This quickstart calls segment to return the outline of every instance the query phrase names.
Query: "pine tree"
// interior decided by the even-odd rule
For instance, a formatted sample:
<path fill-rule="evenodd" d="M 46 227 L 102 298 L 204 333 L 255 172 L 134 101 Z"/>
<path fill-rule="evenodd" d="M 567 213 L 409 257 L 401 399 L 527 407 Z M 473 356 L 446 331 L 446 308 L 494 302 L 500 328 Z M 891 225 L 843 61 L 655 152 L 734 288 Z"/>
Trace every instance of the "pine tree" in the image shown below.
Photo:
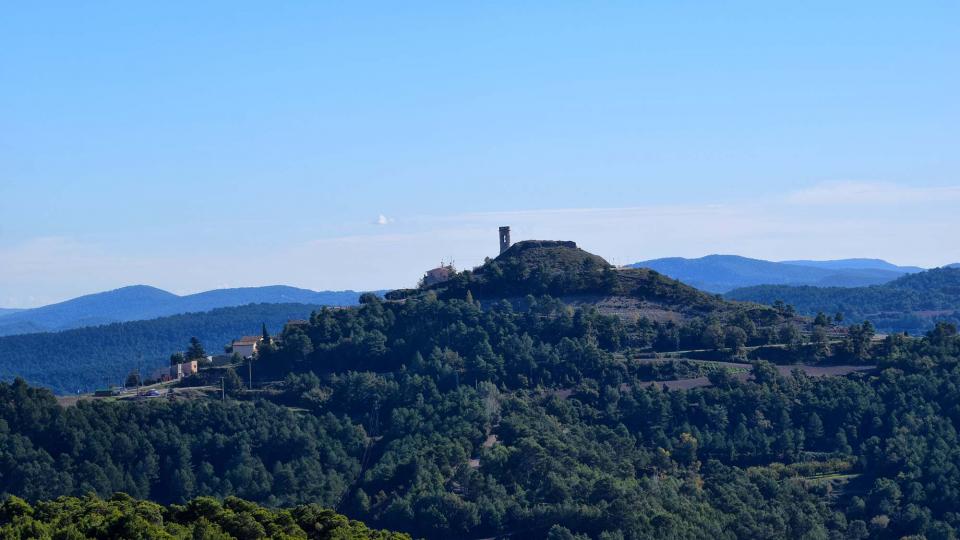
<path fill-rule="evenodd" d="M 189 360 L 197 360 L 202 359 L 206 357 L 206 352 L 199 339 L 195 337 L 190 337 L 190 344 L 187 351 L 186 358 Z"/>
<path fill-rule="evenodd" d="M 177 352 L 170 355 L 170 366 L 174 366 L 185 362 L 185 358 L 183 352 Z"/>
<path fill-rule="evenodd" d="M 820 417 L 816 412 L 813 412 L 808 416 L 805 428 L 806 435 L 810 438 L 818 439 L 824 436 L 824 428 L 823 423 Z"/>

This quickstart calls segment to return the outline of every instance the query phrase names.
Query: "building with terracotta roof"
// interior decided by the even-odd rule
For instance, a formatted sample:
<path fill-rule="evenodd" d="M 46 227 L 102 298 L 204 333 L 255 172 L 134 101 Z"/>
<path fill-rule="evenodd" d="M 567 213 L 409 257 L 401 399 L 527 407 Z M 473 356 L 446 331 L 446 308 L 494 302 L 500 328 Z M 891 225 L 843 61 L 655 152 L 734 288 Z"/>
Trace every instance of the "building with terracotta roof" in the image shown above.
<path fill-rule="evenodd" d="M 426 272 L 423 278 L 423 286 L 429 286 L 444 282 L 450 279 L 455 273 L 455 269 L 450 265 L 445 265 L 430 270 Z"/>
<path fill-rule="evenodd" d="M 238 354 L 244 358 L 252 358 L 256 353 L 259 345 L 263 340 L 262 336 L 245 336 L 232 342 L 231 347 L 233 352 Z"/>

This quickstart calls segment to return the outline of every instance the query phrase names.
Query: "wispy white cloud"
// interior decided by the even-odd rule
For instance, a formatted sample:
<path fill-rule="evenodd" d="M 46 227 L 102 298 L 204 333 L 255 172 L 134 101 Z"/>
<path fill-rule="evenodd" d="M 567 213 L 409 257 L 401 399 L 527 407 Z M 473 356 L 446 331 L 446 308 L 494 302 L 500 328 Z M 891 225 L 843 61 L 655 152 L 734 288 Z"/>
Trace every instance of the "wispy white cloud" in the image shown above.
<path fill-rule="evenodd" d="M 379 215 L 375 223 L 378 225 L 383 226 L 387 225 L 395 221 L 391 218 L 390 218 L 383 214 L 379 214 Z"/>
<path fill-rule="evenodd" d="M 872 182 L 843 181 L 823 183 L 789 193 L 786 199 L 789 203 L 809 205 L 882 205 L 929 202 L 953 202 L 960 201 L 960 186 L 926 187 L 906 186 L 888 182 Z"/>

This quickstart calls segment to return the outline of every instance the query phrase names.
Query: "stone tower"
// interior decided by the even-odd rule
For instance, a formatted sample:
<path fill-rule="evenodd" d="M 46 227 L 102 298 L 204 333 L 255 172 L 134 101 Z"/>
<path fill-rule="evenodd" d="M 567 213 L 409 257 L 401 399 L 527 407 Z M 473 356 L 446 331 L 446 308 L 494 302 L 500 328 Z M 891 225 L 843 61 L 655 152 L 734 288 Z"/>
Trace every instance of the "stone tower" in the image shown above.
<path fill-rule="evenodd" d="M 510 226 L 500 226 L 499 229 L 500 251 L 501 254 L 505 252 L 511 245 L 510 234 Z"/>

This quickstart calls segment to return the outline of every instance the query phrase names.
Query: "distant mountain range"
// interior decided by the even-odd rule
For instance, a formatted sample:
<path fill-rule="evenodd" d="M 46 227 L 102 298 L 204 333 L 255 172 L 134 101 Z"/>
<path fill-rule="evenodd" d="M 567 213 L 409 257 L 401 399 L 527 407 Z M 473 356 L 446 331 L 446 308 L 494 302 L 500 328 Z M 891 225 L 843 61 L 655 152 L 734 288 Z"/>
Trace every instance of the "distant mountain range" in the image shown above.
<path fill-rule="evenodd" d="M 61 394 L 92 390 L 110 385 L 120 385 L 128 372 L 140 366 L 145 377 L 167 366 L 170 353 L 185 350 L 191 337 L 197 337 L 205 347 L 208 354 L 223 354 L 225 345 L 242 335 L 259 335 L 264 324 L 271 333 L 278 333 L 289 319 L 305 319 L 321 306 L 292 303 L 267 304 L 263 303 L 216 309 L 201 313 L 188 313 L 159 318 L 80 328 L 57 332 L 0 336 L 0 380 L 8 381 L 20 376 L 34 385 L 46 386 Z"/>
<path fill-rule="evenodd" d="M 863 258 L 850 258 L 848 259 L 826 260 L 821 261 L 813 260 L 795 260 L 779 261 L 780 264 L 785 264 L 830 269 L 863 269 L 886 270 L 897 272 L 914 273 L 924 271 L 924 268 L 913 266 L 898 266 L 881 259 Z"/>
<path fill-rule="evenodd" d="M 57 331 L 120 322 L 149 319 L 186 313 L 205 312 L 213 309 L 263 303 L 272 304 L 289 303 L 340 306 L 357 304 L 361 292 L 352 291 L 315 291 L 286 286 L 274 286 L 221 289 L 181 296 L 157 288 L 144 285 L 136 285 L 105 292 L 83 296 L 59 303 L 31 309 L 0 311 L 0 336 L 40 332 Z"/>
<path fill-rule="evenodd" d="M 700 258 L 690 259 L 677 257 L 656 259 L 636 263 L 629 266 L 640 268 L 649 268 L 703 290 L 716 293 L 724 293 L 738 288 L 759 285 L 808 285 L 820 287 L 856 287 L 882 284 L 912 273 L 921 272 L 922 268 L 910 266 L 898 266 L 879 259 L 848 259 L 821 261 L 799 260 L 776 262 L 733 255 L 710 255 Z"/>
<path fill-rule="evenodd" d="M 960 322 L 960 265 L 955 264 L 949 266 L 903 276 L 886 284 L 855 288 L 776 285 L 761 285 L 736 289 L 725 294 L 726 299 L 770 304 L 778 300 L 794 306 L 802 315 L 813 315 L 821 311 L 829 314 L 842 313 L 847 322 L 859 322 L 868 319 L 882 330 L 919 332 L 931 328 L 936 321 Z"/>

